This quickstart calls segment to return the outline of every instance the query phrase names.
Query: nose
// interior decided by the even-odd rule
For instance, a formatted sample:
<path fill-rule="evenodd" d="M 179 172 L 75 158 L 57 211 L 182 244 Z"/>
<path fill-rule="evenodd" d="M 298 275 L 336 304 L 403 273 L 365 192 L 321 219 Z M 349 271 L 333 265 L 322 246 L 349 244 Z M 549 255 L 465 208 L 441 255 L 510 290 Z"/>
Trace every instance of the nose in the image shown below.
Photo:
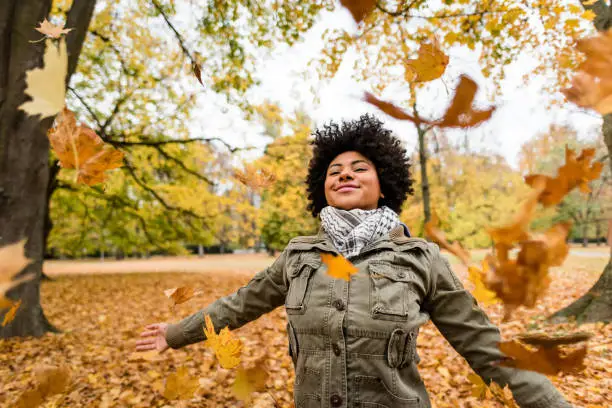
<path fill-rule="evenodd" d="M 340 171 L 339 180 L 341 181 L 353 179 L 353 176 L 351 171 L 349 171 L 351 170 L 346 168 Z"/>

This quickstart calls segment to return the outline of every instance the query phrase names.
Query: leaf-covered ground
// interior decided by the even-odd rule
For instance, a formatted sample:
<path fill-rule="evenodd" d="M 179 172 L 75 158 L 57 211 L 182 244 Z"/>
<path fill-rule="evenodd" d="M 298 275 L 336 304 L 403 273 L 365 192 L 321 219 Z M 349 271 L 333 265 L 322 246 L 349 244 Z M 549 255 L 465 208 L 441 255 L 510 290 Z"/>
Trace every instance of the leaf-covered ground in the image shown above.
<path fill-rule="evenodd" d="M 0 407 L 12 407 L 18 396 L 34 384 L 34 368 L 39 364 L 68 365 L 72 371 L 73 379 L 68 392 L 47 399 L 45 407 L 237 407 L 248 406 L 232 397 L 231 386 L 236 372 L 219 368 L 211 351 L 201 343 L 177 351 L 171 350 L 161 355 L 134 354 L 134 343 L 145 324 L 160 321 L 175 321 L 248 282 L 252 272 L 237 271 L 230 262 L 225 271 L 198 273 L 174 273 L 70 275 L 55 276 L 53 281 L 43 283 L 41 293 L 43 308 L 50 321 L 64 332 L 60 334 L 49 334 L 39 339 L 0 340 Z M 249 406 L 267 407 L 292 405 L 293 369 L 287 350 L 284 311 L 280 308 L 235 332 L 244 342 L 243 357 L 248 364 L 263 358 L 270 375 L 267 384 L 269 393 L 259 393 Z M 428 388 L 434 407 L 497 407 L 502 405 L 492 400 L 478 401 L 470 395 L 471 386 L 467 379 L 470 369 L 460 356 L 451 348 L 432 325 L 426 325 L 419 336 L 420 371 Z M 513 320 L 501 325 L 503 337 L 508 338 L 518 333 L 540 327 L 544 316 L 575 299 L 595 282 L 607 261 L 605 257 L 582 257 L 570 256 L 562 268 L 552 269 L 553 282 L 546 296 L 536 309 L 529 310 L 521 309 L 513 315 Z M 577 407 L 611 407 L 612 370 L 611 359 L 612 328 L 599 325 L 582 326 L 596 334 L 589 342 L 585 371 L 580 375 L 555 377 L 551 380 Z M 182 366 L 186 366 L 191 376 L 199 379 L 200 387 L 193 399 L 186 401 L 168 401 L 162 396 L 165 378 Z M 170 302 L 163 294 L 164 289 L 183 285 L 191 285 L 202 289 L 205 294 L 171 310 Z M 486 309 L 494 322 L 500 323 L 502 307 L 496 305 Z M 455 264 L 453 269 L 467 282 L 465 269 Z"/>

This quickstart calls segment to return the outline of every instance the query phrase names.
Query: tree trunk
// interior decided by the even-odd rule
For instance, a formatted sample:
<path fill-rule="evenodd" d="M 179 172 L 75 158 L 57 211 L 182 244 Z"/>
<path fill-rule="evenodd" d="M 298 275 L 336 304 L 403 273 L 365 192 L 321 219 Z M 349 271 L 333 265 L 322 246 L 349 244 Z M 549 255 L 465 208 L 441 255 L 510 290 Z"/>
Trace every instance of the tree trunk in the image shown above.
<path fill-rule="evenodd" d="M 34 28 L 47 16 L 51 6 L 51 0 L 4 0 L 0 6 L 0 233 L 0 247 L 26 238 L 25 255 L 34 261 L 21 273 L 33 273 L 35 278 L 10 290 L 5 296 L 12 299 L 21 299 L 22 303 L 13 321 L 0 329 L 0 338 L 19 336 L 42 336 L 45 332 L 57 330 L 47 321 L 40 304 L 40 286 L 45 248 L 45 229 L 49 174 L 49 146 L 46 134 L 53 121 L 52 117 L 41 120 L 40 116 L 30 116 L 18 109 L 28 98 L 25 93 L 27 71 L 41 66 L 46 42 L 30 43 L 42 37 Z M 75 66 L 95 5 L 95 0 L 75 0 L 68 16 L 68 21 L 73 23 L 74 31 L 68 35 L 67 45 L 70 68 Z M 75 40 L 69 38 L 74 33 Z"/>
<path fill-rule="evenodd" d="M 425 135 L 426 131 L 419 125 L 417 126 L 419 145 L 419 157 L 421 173 L 421 186 L 423 199 L 424 219 L 424 223 L 426 223 L 430 220 L 431 216 L 430 205 L 430 190 L 428 181 L 427 168 L 427 153 L 425 141 Z"/>

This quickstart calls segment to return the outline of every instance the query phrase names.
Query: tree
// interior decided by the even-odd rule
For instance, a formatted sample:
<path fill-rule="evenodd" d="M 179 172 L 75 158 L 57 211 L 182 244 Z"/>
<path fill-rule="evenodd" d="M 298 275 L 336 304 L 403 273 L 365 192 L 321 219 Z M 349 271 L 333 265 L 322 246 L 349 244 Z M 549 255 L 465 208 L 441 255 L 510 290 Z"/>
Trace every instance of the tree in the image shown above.
<path fill-rule="evenodd" d="M 36 278 L 15 288 L 6 295 L 23 301 L 14 320 L 0 331 L 0 337 L 40 335 L 53 328 L 45 318 L 39 300 L 39 287 L 46 235 L 52 230 L 48 204 L 57 188 L 80 195 L 81 210 L 94 208 L 98 223 L 114 214 L 141 228 L 137 245 L 154 237 L 148 233 L 150 228 L 164 227 L 164 211 L 177 211 L 192 232 L 196 228 L 209 228 L 215 218 L 191 200 L 183 201 L 184 194 L 169 194 L 177 168 L 202 182 L 207 183 L 205 175 L 184 163 L 186 144 L 201 142 L 210 143 L 218 138 L 201 136 L 188 138 L 180 124 L 189 119 L 189 108 L 194 106 L 194 91 L 186 93 L 179 77 L 186 72 L 175 68 L 186 60 L 206 73 L 210 71 L 210 89 L 248 110 L 248 105 L 242 96 L 256 81 L 252 74 L 259 51 L 281 42 L 292 44 L 313 24 L 316 13 L 327 4 L 319 2 L 294 4 L 279 1 L 272 8 L 245 7 L 239 2 L 210 1 L 192 10 L 192 14 L 200 17 L 191 37 L 183 36 L 171 20 L 178 6 L 172 1 L 142 0 L 136 2 L 80 0 L 69 1 L 9 0 L 0 5 L 0 55 L 2 59 L 0 96 L 0 246 L 27 238 L 26 255 L 35 261 L 21 273 L 33 272 Z M 27 115 L 17 108 L 28 98 L 24 92 L 26 71 L 41 65 L 45 42 L 37 42 L 41 35 L 33 30 L 43 19 L 54 17 L 56 13 L 65 14 L 66 26 L 75 29 L 67 35 L 69 61 L 67 82 L 70 93 L 68 104 L 82 108 L 82 117 L 108 143 L 127 152 L 125 166 L 111 183 L 115 191 L 108 195 L 95 188 L 76 191 L 57 175 L 57 163 L 49 161 L 49 146 L 46 135 L 54 119 Z M 215 56 L 203 60 L 189 46 L 207 51 L 214 50 Z M 154 214 L 153 220 L 143 218 L 139 205 Z M 154 28 L 167 30 L 165 35 L 147 36 Z M 168 135 L 165 130 L 178 128 L 184 133 Z M 94 238 L 106 245 L 106 235 Z M 156 113 L 139 117 L 144 110 Z M 157 166 L 143 166 L 152 160 Z M 83 46 L 83 59 L 77 64 Z M 102 207 L 111 202 L 111 210 Z M 248 24 L 232 24 L 243 20 Z"/>

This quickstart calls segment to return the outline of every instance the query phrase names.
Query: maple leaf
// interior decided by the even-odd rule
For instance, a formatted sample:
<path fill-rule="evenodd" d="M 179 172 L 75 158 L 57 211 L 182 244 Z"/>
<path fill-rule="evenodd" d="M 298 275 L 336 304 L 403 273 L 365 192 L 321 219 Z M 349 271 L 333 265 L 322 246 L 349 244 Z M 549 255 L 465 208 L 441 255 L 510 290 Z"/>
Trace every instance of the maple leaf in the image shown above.
<path fill-rule="evenodd" d="M 469 279 L 475 287 L 474 292 L 473 290 L 472 294 L 480 304 L 489 305 L 500 302 L 499 300 L 494 292 L 488 289 L 483 282 L 483 275 L 486 275 L 489 271 L 489 264 L 485 258 L 482 262 L 482 270 L 478 269 L 479 268 L 473 265 L 468 267 Z"/>
<path fill-rule="evenodd" d="M 229 369 L 236 367 L 240 362 L 240 355 L 242 347 L 240 339 L 234 337 L 227 327 L 220 330 L 218 334 L 216 334 L 212 320 L 209 315 L 205 315 L 205 322 L 204 333 L 206 337 L 206 344 L 213 349 L 221 366 L 224 368 Z"/>
<path fill-rule="evenodd" d="M 257 191 L 268 187 L 273 184 L 276 179 L 275 175 L 265 169 L 257 169 L 253 166 L 246 164 L 244 172 L 236 168 L 233 173 L 234 178 L 235 178 L 243 184 L 252 189 Z"/>
<path fill-rule="evenodd" d="M 18 309 L 21 305 L 22 301 L 20 298 L 19 300 L 13 303 L 10 308 L 6 313 L 3 319 L 2 325 L 3 327 L 10 323 L 10 322 L 14 320 L 16 313 Z"/>
<path fill-rule="evenodd" d="M 51 23 L 45 18 L 43 22 L 39 23 L 39 27 L 34 28 L 49 38 L 53 38 L 58 39 L 61 35 L 66 34 L 74 29 L 72 28 L 64 29 L 64 23 L 58 26 Z"/>
<path fill-rule="evenodd" d="M 435 211 L 433 210 L 431 218 L 425 225 L 424 228 L 426 236 L 436 243 L 456 256 L 466 265 L 468 265 L 470 261 L 470 253 L 458 241 L 454 241 L 453 244 L 447 242 L 444 232 L 439 229 L 439 219 Z"/>
<path fill-rule="evenodd" d="M 589 74 L 582 72 L 578 72 L 572 80 L 570 88 L 562 90 L 567 100 L 574 103 L 579 106 L 587 108 L 591 108 L 602 114 L 612 113 L 612 90 L 608 89 L 611 84 L 601 81 Z"/>
<path fill-rule="evenodd" d="M 4 304 L 9 303 L 9 307 L 12 306 L 12 302 L 4 302 L 4 296 L 6 292 L 15 286 L 23 282 L 30 280 L 34 277 L 34 273 L 30 273 L 13 280 L 13 277 L 27 266 L 32 260 L 25 257 L 24 254 L 24 247 L 26 240 L 22 240 L 18 242 L 10 245 L 0 247 L 0 299 Z"/>
<path fill-rule="evenodd" d="M 350 276 L 357 273 L 358 269 L 343 256 L 339 254 L 337 255 L 333 254 L 321 253 L 320 256 L 322 261 L 327 267 L 327 274 L 335 279 L 342 279 L 350 282 Z"/>
<path fill-rule="evenodd" d="M 389 102 L 383 101 L 366 92 L 364 96 L 365 101 L 377 107 L 394 118 L 401 120 L 408 120 L 416 124 L 426 124 L 443 128 L 466 128 L 475 126 L 489 119 L 496 108 L 492 107 L 486 110 L 477 110 L 472 106 L 478 87 L 474 81 L 465 75 L 461 75 L 459 84 L 456 89 L 452 100 L 450 104 L 442 118 L 437 120 L 431 120 L 425 119 L 406 113 L 404 110 Z"/>
<path fill-rule="evenodd" d="M 250 401 L 253 392 L 265 391 L 265 385 L 268 378 L 268 372 L 258 365 L 258 366 L 249 369 L 239 368 L 232 388 L 233 393 L 237 399 L 245 401 Z"/>
<path fill-rule="evenodd" d="M 364 20 L 374 9 L 376 5 L 376 0 L 340 0 L 340 2 L 344 7 L 348 9 L 356 22 L 358 23 Z"/>
<path fill-rule="evenodd" d="M 441 77 L 445 71 L 449 61 L 449 57 L 439 48 L 439 43 L 434 39 L 431 44 L 427 43 L 422 43 L 419 49 L 417 59 L 408 59 L 405 64 L 406 74 L 406 80 L 409 82 L 413 80 L 419 82 L 426 82 L 434 80 Z"/>
<path fill-rule="evenodd" d="M 164 294 L 173 301 L 173 304 L 176 305 L 181 304 L 186 302 L 192 298 L 203 294 L 203 291 L 199 290 L 195 290 L 194 288 L 187 286 L 183 286 L 185 287 L 180 287 L 168 289 L 164 291 Z"/>
<path fill-rule="evenodd" d="M 24 391 L 17 400 L 16 405 L 21 408 L 31 408 L 42 404 L 46 398 L 58 394 L 65 392 L 68 388 L 71 382 L 71 372 L 68 366 L 58 366 L 43 365 L 35 367 L 34 372 L 37 383 L 34 389 Z"/>
<path fill-rule="evenodd" d="M 105 145 L 103 140 L 90 128 L 83 125 L 77 126 L 74 113 L 65 107 L 55 121 L 55 126 L 48 131 L 48 138 L 53 149 L 60 161 L 60 165 L 64 168 L 77 170 L 77 182 L 92 185 L 104 182 L 105 178 L 105 171 L 121 167 L 123 163 L 123 153 L 109 146 Z"/>
<path fill-rule="evenodd" d="M 191 399 L 199 387 L 198 379 L 189 377 L 188 370 L 186 367 L 180 367 L 177 372 L 169 375 L 166 380 L 163 395 L 166 399 L 171 400 L 180 399 L 178 400 Z"/>
<path fill-rule="evenodd" d="M 480 376 L 474 373 L 470 373 L 467 377 L 468 381 L 472 384 L 472 388 L 471 392 L 473 396 L 481 400 L 485 398 L 490 395 L 489 388 L 485 382 L 484 382 Z"/>
<path fill-rule="evenodd" d="M 62 38 L 59 43 L 59 48 L 55 47 L 51 38 L 45 41 L 46 47 L 43 59 L 43 68 L 35 68 L 26 72 L 26 80 L 27 86 L 25 92 L 33 99 L 24 103 L 18 107 L 30 115 L 41 115 L 41 119 L 47 117 L 56 115 L 65 105 L 66 79 L 68 64 L 66 41 Z"/>

